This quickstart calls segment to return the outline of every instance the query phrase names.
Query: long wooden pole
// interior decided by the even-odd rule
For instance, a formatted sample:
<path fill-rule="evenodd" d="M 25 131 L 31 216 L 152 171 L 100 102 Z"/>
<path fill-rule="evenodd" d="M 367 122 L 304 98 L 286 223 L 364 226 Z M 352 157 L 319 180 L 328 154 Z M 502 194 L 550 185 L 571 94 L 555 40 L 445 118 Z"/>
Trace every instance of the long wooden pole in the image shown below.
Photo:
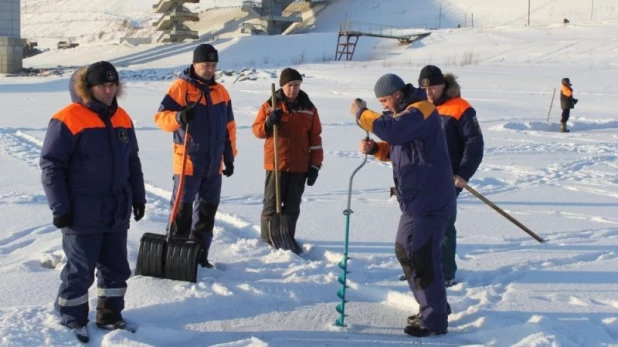
<path fill-rule="evenodd" d="M 496 211 L 513 223 L 519 227 L 540 243 L 547 242 L 531 230 L 507 213 L 499 207 L 486 198 L 481 194 L 472 188 L 468 184 L 464 188 Z"/>
<path fill-rule="evenodd" d="M 276 213 L 281 215 L 281 205 L 280 188 L 279 165 L 278 138 L 279 140 L 278 131 L 278 125 L 275 124 L 273 127 L 274 153 L 274 163 L 275 184 L 276 206 Z M 271 85 L 271 95 L 272 111 L 276 110 L 277 103 L 276 92 L 274 82 Z"/>
<path fill-rule="evenodd" d="M 555 87 L 553 93 L 552 98 L 550 104 L 550 105 L 547 118 L 547 122 L 549 122 L 549 120 L 553 104 L 556 91 L 556 89 Z"/>

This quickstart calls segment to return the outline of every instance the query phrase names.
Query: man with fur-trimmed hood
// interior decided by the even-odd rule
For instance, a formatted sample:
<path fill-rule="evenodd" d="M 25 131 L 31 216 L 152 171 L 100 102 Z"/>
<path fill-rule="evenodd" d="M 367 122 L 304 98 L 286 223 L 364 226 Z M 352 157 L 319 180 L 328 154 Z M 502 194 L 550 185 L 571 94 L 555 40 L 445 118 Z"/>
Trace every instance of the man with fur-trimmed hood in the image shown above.
<path fill-rule="evenodd" d="M 483 136 L 476 115 L 476 111 L 466 100 L 461 97 L 460 88 L 455 75 L 451 74 L 443 75 L 441 70 L 437 66 L 427 65 L 421 70 L 418 81 L 420 87 L 424 88 L 427 94 L 427 99 L 435 105 L 442 119 L 443 128 L 445 132 L 451 165 L 453 171 L 457 196 L 478 169 L 483 157 L 484 145 Z M 456 239 L 455 218 L 449 221 L 443 243 L 442 262 L 446 287 L 456 284 L 455 275 L 457 268 L 455 259 L 456 247 Z"/>
<path fill-rule="evenodd" d="M 89 338 L 86 327 L 88 320 L 88 290 L 94 281 L 95 267 L 97 272 L 98 301 L 96 319 L 97 326 L 103 329 L 124 329 L 134 331 L 135 327 L 124 320 L 121 313 L 124 308 L 124 297 L 131 272 L 127 257 L 127 236 L 132 212 L 136 222 L 145 215 L 145 189 L 136 136 L 131 118 L 116 102 L 122 90 L 118 73 L 110 62 L 101 61 L 79 70 L 72 76 L 69 88 L 73 102 L 54 115 L 49 123 L 41 153 L 40 163 L 43 187 L 53 214 L 52 224 L 62 231 L 63 247 L 67 260 L 61 274 L 61 283 L 55 305 L 61 316 L 61 323 L 71 329 L 80 341 L 87 342 Z"/>

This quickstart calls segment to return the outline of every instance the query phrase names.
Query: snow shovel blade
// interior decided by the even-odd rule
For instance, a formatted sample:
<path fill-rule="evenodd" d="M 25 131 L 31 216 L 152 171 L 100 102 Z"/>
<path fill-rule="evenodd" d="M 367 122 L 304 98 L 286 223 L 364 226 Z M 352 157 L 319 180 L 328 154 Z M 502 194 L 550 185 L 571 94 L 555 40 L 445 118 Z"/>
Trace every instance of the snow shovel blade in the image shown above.
<path fill-rule="evenodd" d="M 168 243 L 165 268 L 167 279 L 196 283 L 197 277 L 198 262 L 203 251 L 203 243 L 195 240 L 183 238 L 173 238 Z"/>
<path fill-rule="evenodd" d="M 165 278 L 165 257 L 167 246 L 166 235 L 151 233 L 146 233 L 141 237 L 137 260 L 135 274 L 138 275 L 161 278 Z"/>
<path fill-rule="evenodd" d="M 290 250 L 296 254 L 300 254 L 301 250 L 300 246 L 296 242 L 291 233 L 292 227 L 292 220 L 286 215 L 276 213 L 271 218 L 269 222 L 269 235 L 273 246 L 277 249 Z"/>

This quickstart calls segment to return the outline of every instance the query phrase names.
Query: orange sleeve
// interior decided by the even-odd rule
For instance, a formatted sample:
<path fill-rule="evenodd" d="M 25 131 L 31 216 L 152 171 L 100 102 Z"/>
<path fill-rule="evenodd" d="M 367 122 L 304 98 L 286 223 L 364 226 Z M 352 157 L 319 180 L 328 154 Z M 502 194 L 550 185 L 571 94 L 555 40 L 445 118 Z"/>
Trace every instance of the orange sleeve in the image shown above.
<path fill-rule="evenodd" d="M 378 150 L 374 155 L 375 158 L 380 161 L 390 162 L 391 161 L 390 156 L 390 145 L 386 142 L 377 142 Z"/>
<path fill-rule="evenodd" d="M 177 130 L 181 127 L 177 119 L 177 114 L 185 105 L 184 97 L 186 90 L 183 86 L 184 82 L 181 80 L 176 80 L 170 87 L 159 108 L 159 111 L 154 115 L 155 124 L 161 129 L 167 132 L 173 132 Z"/>

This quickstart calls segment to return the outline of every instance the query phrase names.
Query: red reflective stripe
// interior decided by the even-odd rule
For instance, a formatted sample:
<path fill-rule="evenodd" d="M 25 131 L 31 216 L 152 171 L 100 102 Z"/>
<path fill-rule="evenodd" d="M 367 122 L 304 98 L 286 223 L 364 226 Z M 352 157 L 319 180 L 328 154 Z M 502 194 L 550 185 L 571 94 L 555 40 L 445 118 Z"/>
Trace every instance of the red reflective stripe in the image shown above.
<path fill-rule="evenodd" d="M 459 120 L 465 111 L 472 106 L 465 100 L 459 97 L 447 100 L 444 104 L 437 106 L 438 113 L 442 116 L 449 116 Z"/>

